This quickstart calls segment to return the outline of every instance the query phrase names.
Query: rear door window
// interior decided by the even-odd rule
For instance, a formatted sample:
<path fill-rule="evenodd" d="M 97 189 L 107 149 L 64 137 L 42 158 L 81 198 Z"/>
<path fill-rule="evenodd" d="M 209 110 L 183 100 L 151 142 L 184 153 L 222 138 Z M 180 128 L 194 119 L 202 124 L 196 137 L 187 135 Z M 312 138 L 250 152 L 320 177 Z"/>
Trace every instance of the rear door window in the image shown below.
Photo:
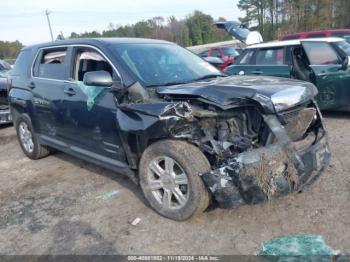
<path fill-rule="evenodd" d="M 256 64 L 259 65 L 283 65 L 284 63 L 284 47 L 280 47 L 282 48 L 264 49 L 262 49 L 258 51 L 256 58 Z"/>
<path fill-rule="evenodd" d="M 49 49 L 44 49 L 40 51 L 32 74 L 36 77 L 49 79 L 60 80 L 66 80 L 67 64 L 66 58 L 67 54 L 67 48 L 51 48 Z"/>
<path fill-rule="evenodd" d="M 326 42 L 303 42 L 303 46 L 311 64 L 312 65 L 321 65 L 334 64 L 338 64 L 340 63 L 340 59 L 337 54 L 333 47 L 328 43 Z"/>

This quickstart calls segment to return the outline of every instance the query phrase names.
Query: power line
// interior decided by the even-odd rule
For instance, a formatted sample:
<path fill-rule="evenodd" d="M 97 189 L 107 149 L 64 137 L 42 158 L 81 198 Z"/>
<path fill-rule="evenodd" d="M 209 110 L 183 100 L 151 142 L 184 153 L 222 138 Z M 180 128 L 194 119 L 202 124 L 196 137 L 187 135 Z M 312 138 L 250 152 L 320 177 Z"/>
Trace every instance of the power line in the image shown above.
<path fill-rule="evenodd" d="M 51 40 L 54 41 L 54 39 L 51 26 L 49 15 L 52 13 L 48 10 L 45 10 L 45 16 L 46 14 L 48 24 L 51 37 Z"/>

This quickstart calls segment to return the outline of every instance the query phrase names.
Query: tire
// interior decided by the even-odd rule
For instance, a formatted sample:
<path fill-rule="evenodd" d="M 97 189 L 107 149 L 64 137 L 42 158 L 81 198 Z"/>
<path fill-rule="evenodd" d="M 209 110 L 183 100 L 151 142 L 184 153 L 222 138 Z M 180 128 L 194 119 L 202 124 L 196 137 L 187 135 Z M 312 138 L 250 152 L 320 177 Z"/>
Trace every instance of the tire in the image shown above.
<path fill-rule="evenodd" d="M 22 114 L 16 121 L 15 126 L 19 143 L 25 155 L 29 158 L 35 160 L 43 158 L 49 155 L 50 153 L 49 149 L 46 147 L 39 144 L 37 137 L 35 133 L 30 119 L 28 115 L 24 114 Z"/>
<path fill-rule="evenodd" d="M 183 141 L 177 140 L 163 140 L 153 144 L 146 149 L 141 158 L 139 166 L 139 170 L 140 184 L 145 197 L 154 210 L 163 216 L 178 221 L 182 221 L 198 215 L 205 211 L 210 202 L 211 196 L 199 175 L 201 173 L 209 172 L 211 167 L 207 159 L 201 151 L 195 146 Z M 173 168 L 168 168 L 173 164 Z"/>

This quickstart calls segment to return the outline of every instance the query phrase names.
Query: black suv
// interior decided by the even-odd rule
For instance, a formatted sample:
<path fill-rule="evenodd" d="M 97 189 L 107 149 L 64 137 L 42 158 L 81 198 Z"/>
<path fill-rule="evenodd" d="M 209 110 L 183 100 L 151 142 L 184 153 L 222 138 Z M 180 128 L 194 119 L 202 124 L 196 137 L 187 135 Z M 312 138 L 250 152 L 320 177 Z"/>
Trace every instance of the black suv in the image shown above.
<path fill-rule="evenodd" d="M 0 125 L 5 124 L 11 123 L 12 122 L 12 118 L 10 112 L 8 102 L 8 82 L 7 78 L 8 74 L 11 69 L 11 67 L 9 64 L 2 60 L 0 60 Z"/>
<path fill-rule="evenodd" d="M 178 220 L 185 220 L 205 210 L 212 200 L 225 209 L 245 204 L 254 204 L 295 191 L 299 191 L 316 179 L 329 164 L 330 154 L 320 112 L 314 100 L 318 90 L 311 83 L 270 77 L 228 77 L 194 54 L 174 44 L 163 41 L 140 39 L 111 38 L 107 39 L 81 39 L 62 41 L 26 47 L 22 50 L 10 75 L 11 86 L 9 94 L 10 105 L 20 145 L 27 156 L 33 160 L 48 156 L 51 147 L 129 176 L 134 181 L 140 184 L 146 199 L 155 210 L 166 217 Z"/>

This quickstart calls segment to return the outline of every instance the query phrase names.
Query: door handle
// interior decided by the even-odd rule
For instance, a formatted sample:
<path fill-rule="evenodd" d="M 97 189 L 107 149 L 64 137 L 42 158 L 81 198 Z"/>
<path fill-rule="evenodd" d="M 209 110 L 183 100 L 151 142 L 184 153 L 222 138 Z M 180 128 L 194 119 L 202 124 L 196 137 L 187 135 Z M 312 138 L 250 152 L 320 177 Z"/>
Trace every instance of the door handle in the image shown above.
<path fill-rule="evenodd" d="M 28 87 L 31 89 L 34 89 L 35 87 L 35 83 L 34 82 L 30 82 L 27 86 Z"/>
<path fill-rule="evenodd" d="M 263 74 L 263 71 L 257 70 L 256 71 L 252 71 L 252 74 L 259 75 Z"/>
<path fill-rule="evenodd" d="M 66 88 L 65 90 L 64 88 L 64 93 L 68 95 L 68 96 L 72 96 L 76 94 L 75 90 L 72 88 Z"/>

